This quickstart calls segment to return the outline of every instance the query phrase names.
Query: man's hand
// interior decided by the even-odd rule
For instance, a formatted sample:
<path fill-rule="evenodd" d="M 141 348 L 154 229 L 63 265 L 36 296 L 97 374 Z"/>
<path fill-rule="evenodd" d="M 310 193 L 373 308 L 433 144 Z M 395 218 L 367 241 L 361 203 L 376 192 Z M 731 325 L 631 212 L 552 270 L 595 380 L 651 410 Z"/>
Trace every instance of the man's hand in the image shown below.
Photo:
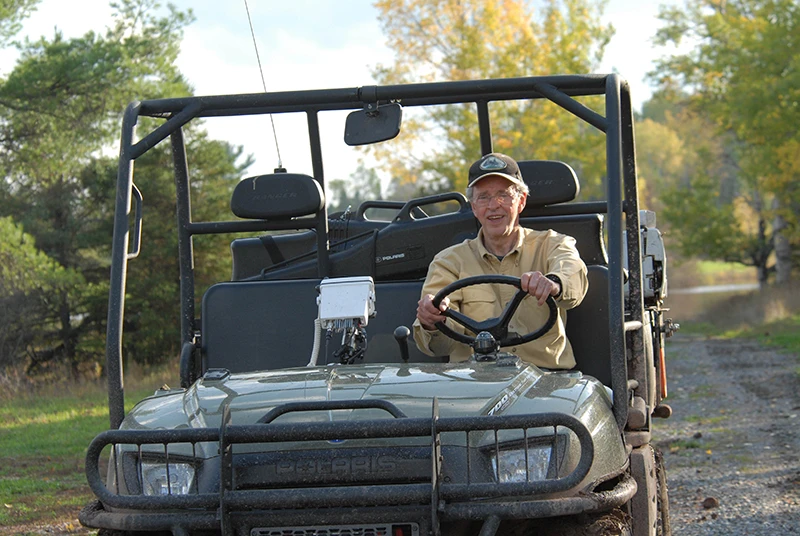
<path fill-rule="evenodd" d="M 445 297 L 440 304 L 439 310 L 432 303 L 434 295 L 427 294 L 418 301 L 417 316 L 422 327 L 428 331 L 432 331 L 436 329 L 435 324 L 438 322 L 445 322 L 445 317 L 440 313 L 449 307 L 449 298 Z"/>
<path fill-rule="evenodd" d="M 539 306 L 544 304 L 548 296 L 558 296 L 561 291 L 560 285 L 547 277 L 540 272 L 525 272 L 520 276 L 522 290 L 527 292 L 536 298 Z"/>

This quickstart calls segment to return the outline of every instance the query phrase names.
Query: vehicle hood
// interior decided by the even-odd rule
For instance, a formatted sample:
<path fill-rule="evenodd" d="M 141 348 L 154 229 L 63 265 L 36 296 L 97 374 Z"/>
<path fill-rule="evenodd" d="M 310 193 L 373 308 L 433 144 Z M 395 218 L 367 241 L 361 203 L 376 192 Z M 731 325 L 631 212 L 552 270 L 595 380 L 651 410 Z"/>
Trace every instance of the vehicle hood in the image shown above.
<path fill-rule="evenodd" d="M 467 362 L 458 364 L 344 365 L 289 369 L 241 374 L 222 374 L 220 379 L 211 379 L 209 374 L 186 390 L 159 392 L 139 403 L 127 416 L 122 427 L 132 429 L 157 429 L 219 427 L 225 405 L 231 411 L 231 423 L 239 425 L 256 423 L 273 408 L 289 402 L 382 399 L 393 404 L 408 417 L 428 417 L 432 415 L 433 399 L 437 400 L 439 417 L 447 417 L 556 412 L 569 414 L 586 421 L 586 412 L 596 411 L 598 405 L 610 411 L 611 401 L 603 386 L 593 379 L 576 372 L 544 372 L 534 366 L 522 365 L 503 366 L 493 362 L 483 363 Z M 384 409 L 366 409 L 286 413 L 273 422 L 298 422 L 393 418 Z"/>

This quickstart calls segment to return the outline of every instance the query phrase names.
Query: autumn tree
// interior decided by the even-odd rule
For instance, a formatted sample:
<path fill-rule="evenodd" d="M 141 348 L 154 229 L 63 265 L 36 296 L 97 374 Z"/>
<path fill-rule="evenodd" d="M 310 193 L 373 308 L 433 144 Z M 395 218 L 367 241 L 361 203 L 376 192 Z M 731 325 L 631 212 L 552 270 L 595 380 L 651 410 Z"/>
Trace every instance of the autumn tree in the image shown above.
<path fill-rule="evenodd" d="M 387 84 L 528 76 L 565 73 L 582 74 L 596 71 L 605 47 L 614 30 L 600 21 L 604 3 L 587 0 L 549 0 L 535 5 L 521 0 L 380 0 L 375 3 L 388 46 L 395 52 L 394 65 L 377 67 L 373 73 L 380 84 Z M 425 115 L 409 113 L 399 139 L 372 150 L 398 183 L 395 189 L 427 192 L 460 189 L 466 187 L 466 169 L 480 154 L 476 109 L 466 105 L 441 106 Z M 603 137 L 586 124 L 548 102 L 495 102 L 490 105 L 494 148 L 520 158 L 557 159 L 573 164 L 583 182 L 584 193 L 598 195 L 605 168 Z M 596 98 L 586 98 L 585 103 L 591 106 L 602 102 Z"/>
<path fill-rule="evenodd" d="M 714 215 L 723 210 L 736 218 L 726 218 L 731 236 L 744 232 L 749 237 L 744 256 L 758 265 L 760 282 L 765 283 L 770 268 L 767 264 L 770 253 L 775 252 L 776 283 L 790 281 L 792 246 L 800 246 L 800 136 L 797 129 L 800 124 L 800 71 L 796 62 L 800 55 L 800 6 L 795 0 L 691 0 L 683 7 L 664 7 L 659 17 L 667 23 L 657 34 L 657 44 L 681 44 L 685 39 L 694 45 L 691 51 L 662 59 L 651 76 L 664 88 L 680 86 L 690 94 L 687 101 L 694 114 L 704 116 L 713 122 L 714 134 L 725 141 L 728 157 L 736 171 L 735 196 L 729 200 L 717 174 L 698 174 L 682 185 L 686 208 L 675 213 L 683 242 L 689 244 L 697 230 L 687 212 L 691 206 L 698 214 Z M 736 258 L 736 248 L 742 248 L 742 241 L 732 240 L 730 250 L 716 258 Z M 699 243 L 696 248 L 687 248 L 697 254 L 709 252 Z"/>

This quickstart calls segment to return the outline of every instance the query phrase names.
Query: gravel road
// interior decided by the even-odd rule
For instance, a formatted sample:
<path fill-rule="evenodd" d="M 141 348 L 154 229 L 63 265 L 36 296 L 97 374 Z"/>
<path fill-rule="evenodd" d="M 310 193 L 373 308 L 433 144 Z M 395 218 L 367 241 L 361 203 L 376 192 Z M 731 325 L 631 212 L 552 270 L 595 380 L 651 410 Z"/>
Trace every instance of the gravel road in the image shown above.
<path fill-rule="evenodd" d="M 655 441 L 664 453 L 669 486 L 672 527 L 674 536 L 713 535 L 775 535 L 800 534 L 800 358 L 742 340 L 716 340 L 678 334 L 669 341 L 667 348 L 667 368 L 669 376 L 669 396 L 667 402 L 673 409 L 673 417 L 655 422 Z"/>

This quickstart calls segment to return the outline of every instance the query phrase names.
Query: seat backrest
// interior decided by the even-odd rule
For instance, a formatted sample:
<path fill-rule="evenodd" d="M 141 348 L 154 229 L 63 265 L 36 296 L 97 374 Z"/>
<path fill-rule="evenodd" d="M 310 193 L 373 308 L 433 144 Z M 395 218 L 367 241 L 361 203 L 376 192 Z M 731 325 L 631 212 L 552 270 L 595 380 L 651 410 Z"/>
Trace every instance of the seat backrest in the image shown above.
<path fill-rule="evenodd" d="M 574 200 L 580 192 L 580 185 L 576 174 L 573 168 L 564 162 L 548 160 L 529 160 L 518 162 L 523 179 L 530 190 L 526 206 L 522 213 L 522 217 L 528 216 L 530 212 L 537 208 L 568 202 Z"/>
<path fill-rule="evenodd" d="M 568 311 L 566 332 L 574 353 L 577 364 L 576 368 L 583 373 L 594 377 L 607 386 L 611 387 L 611 366 L 608 299 L 608 267 L 599 265 L 589 265 L 587 274 L 589 284 L 587 293 L 581 304 L 577 307 Z"/>
<path fill-rule="evenodd" d="M 301 174 L 281 172 L 251 177 L 241 180 L 234 189 L 230 204 L 232 212 L 240 218 L 274 220 L 288 220 L 294 218 L 319 214 L 325 204 L 325 198 L 322 188 L 314 178 Z"/>
<path fill-rule="evenodd" d="M 226 368 L 233 372 L 241 372 L 305 366 L 309 361 L 313 347 L 314 324 L 318 311 L 316 300 L 319 278 L 287 281 L 257 281 L 225 282 L 214 285 L 204 295 L 202 306 L 202 344 L 203 368 Z M 416 305 L 421 293 L 422 281 L 375 283 L 377 316 L 370 319 L 367 328 L 367 350 L 364 362 L 401 362 L 399 347 L 393 335 L 395 328 L 403 324 L 410 328 L 415 318 Z M 333 352 L 341 346 L 341 334 L 326 342 L 323 336 L 318 363 L 322 364 L 334 361 Z M 410 362 L 441 362 L 440 358 L 429 357 L 418 350 L 412 338 L 409 339 Z"/>
<path fill-rule="evenodd" d="M 526 217 L 520 219 L 520 224 L 525 227 L 537 230 L 546 230 L 551 229 L 555 231 L 575 238 L 578 251 L 581 257 L 587 265 L 608 265 L 608 259 L 603 237 L 603 227 L 604 219 L 602 214 L 576 214 L 569 215 Z"/>
<path fill-rule="evenodd" d="M 227 282 L 214 285 L 205 294 L 202 304 L 202 342 L 203 370 L 210 368 L 226 368 L 234 372 L 243 372 L 305 366 L 311 357 L 314 333 L 314 320 L 317 316 L 316 296 L 319 280 Z M 588 265 L 589 289 L 581 305 L 568 312 L 567 335 L 572 345 L 578 369 L 610 386 L 611 378 L 608 321 L 608 270 L 606 266 Z M 401 363 L 399 348 L 393 336 L 394 329 L 401 324 L 411 328 L 422 285 L 422 281 L 376 282 L 376 317 L 371 319 L 367 327 L 368 346 L 364 362 L 371 363 L 380 362 Z M 337 336 L 327 344 L 323 341 L 318 364 L 334 361 L 333 353 L 339 346 L 341 339 Z M 419 351 L 411 337 L 409 343 L 410 362 L 442 362 L 441 358 L 430 357 Z"/>

